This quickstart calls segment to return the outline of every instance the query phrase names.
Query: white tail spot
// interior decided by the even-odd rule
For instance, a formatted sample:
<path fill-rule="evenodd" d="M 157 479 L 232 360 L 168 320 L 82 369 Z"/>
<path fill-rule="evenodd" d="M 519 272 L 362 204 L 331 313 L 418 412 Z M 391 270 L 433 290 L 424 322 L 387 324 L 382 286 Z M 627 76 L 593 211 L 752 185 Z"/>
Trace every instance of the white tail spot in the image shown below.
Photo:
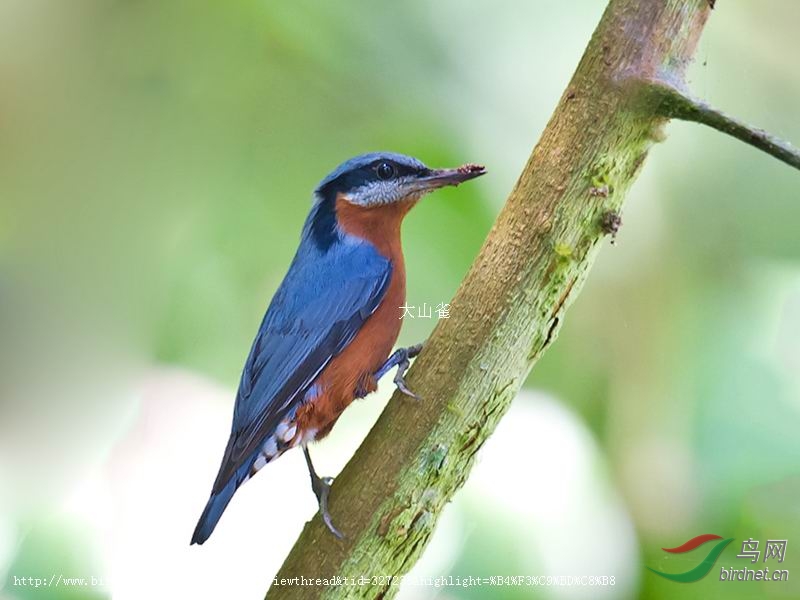
<path fill-rule="evenodd" d="M 253 471 L 257 471 L 264 467 L 268 463 L 267 458 L 264 454 L 260 454 L 256 459 L 253 465 Z"/>
<path fill-rule="evenodd" d="M 285 434 L 289 427 L 288 421 L 284 420 L 279 423 L 276 428 L 275 433 L 276 436 L 281 439 L 285 439 Z"/>
<path fill-rule="evenodd" d="M 283 435 L 282 434 L 282 438 L 285 443 L 289 443 L 295 436 L 296 432 L 296 425 L 292 425 L 292 427 L 285 431 Z"/>
<path fill-rule="evenodd" d="M 263 445 L 262 448 L 263 453 L 270 459 L 274 458 L 278 453 L 277 444 L 274 436 L 270 436 Z"/>

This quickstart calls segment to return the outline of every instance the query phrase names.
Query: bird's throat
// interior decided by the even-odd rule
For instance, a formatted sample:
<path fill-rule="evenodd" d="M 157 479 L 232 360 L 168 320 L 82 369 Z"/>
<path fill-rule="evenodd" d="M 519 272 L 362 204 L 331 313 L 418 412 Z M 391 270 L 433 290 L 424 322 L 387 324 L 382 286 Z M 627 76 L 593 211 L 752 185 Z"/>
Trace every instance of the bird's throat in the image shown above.
<path fill-rule="evenodd" d="M 363 207 L 350 202 L 341 195 L 336 198 L 336 215 L 339 228 L 342 233 L 360 238 L 370 243 L 385 257 L 395 262 L 402 259 L 401 241 L 400 232 L 403 219 L 412 207 L 416 204 L 416 200 L 397 202 L 371 207 Z"/>

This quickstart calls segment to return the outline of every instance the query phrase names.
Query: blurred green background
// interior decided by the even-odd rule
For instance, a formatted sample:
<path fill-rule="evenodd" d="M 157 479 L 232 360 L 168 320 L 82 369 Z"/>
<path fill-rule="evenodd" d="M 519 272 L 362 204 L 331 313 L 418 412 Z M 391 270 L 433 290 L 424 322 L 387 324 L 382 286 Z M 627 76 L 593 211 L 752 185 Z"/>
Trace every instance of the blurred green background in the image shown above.
<path fill-rule="evenodd" d="M 361 152 L 386 149 L 415 155 L 434 167 L 481 161 L 491 174 L 461 189 L 441 191 L 414 210 L 404 228 L 410 304 L 446 302 L 452 297 L 574 70 L 606 3 L 601 1 L 319 2 L 100 0 L 0 0 L 0 572 L 1 598 L 261 597 L 303 525 L 317 511 L 300 456 L 287 455 L 241 489 L 208 545 L 189 548 L 189 537 L 207 497 L 227 435 L 235 384 L 264 309 L 293 255 L 314 186 L 336 163 Z M 614 575 L 614 587 L 467 588 L 405 585 L 402 598 L 800 598 L 800 434 L 800 177 L 796 171 L 738 142 L 696 125 L 672 123 L 665 143 L 655 146 L 631 194 L 616 245 L 604 248 L 554 347 L 543 358 L 496 434 L 486 445 L 474 475 L 447 510 L 413 577 L 512 575 Z M 800 142 L 799 4 L 791 0 L 719 2 L 704 33 L 690 79 L 695 92 L 723 109 L 795 142 Z M 678 573 L 699 563 L 709 546 L 676 558 L 661 551 L 707 531 L 734 538 L 717 566 L 757 567 L 737 557 L 743 539 L 788 539 L 789 583 L 718 582 L 718 569 L 697 584 L 675 584 L 646 571 L 645 566 Z M 323 472 L 337 473 L 390 396 L 391 385 L 351 409 L 315 454 Z M 433 319 L 407 319 L 399 343 L 417 343 L 436 325 Z M 54 583 L 59 578 L 86 577 L 86 585 Z M 38 578 L 54 585 L 21 585 L 20 577 Z"/>

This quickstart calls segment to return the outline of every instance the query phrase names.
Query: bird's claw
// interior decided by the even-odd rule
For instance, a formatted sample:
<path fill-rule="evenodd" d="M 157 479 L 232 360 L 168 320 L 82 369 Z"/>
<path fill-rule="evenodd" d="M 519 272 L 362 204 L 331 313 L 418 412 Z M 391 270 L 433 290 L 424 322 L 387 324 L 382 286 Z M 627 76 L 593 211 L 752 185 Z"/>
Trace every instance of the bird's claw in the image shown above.
<path fill-rule="evenodd" d="M 397 371 L 393 380 L 397 388 L 404 394 L 417 400 L 422 400 L 421 396 L 417 395 L 408 388 L 405 382 L 404 376 L 410 365 L 410 359 L 416 357 L 421 351 L 423 347 L 422 343 L 406 348 L 401 348 L 397 350 L 391 355 L 374 375 L 377 381 L 392 368 L 396 366 Z"/>
<path fill-rule="evenodd" d="M 308 468 L 313 491 L 318 501 L 320 512 L 324 522 L 330 531 L 339 539 L 343 539 L 344 535 L 334 526 L 328 508 L 328 500 L 331 488 L 334 478 L 327 476 L 321 477 L 317 474 L 310 456 L 307 445 L 304 443 L 302 447 Z"/>
<path fill-rule="evenodd" d="M 330 514 L 326 511 L 322 513 L 324 523 L 325 523 L 331 533 L 338 539 L 342 540 L 345 536 L 333 525 Z"/>
<path fill-rule="evenodd" d="M 326 476 L 315 479 L 312 483 L 312 488 L 317 498 L 321 515 L 325 524 L 331 532 L 339 539 L 346 537 L 333 525 L 332 518 L 328 509 L 328 500 L 332 483 L 334 478 Z"/>
<path fill-rule="evenodd" d="M 404 375 L 410 364 L 407 358 L 398 364 L 398 369 L 393 380 L 397 388 L 404 394 L 416 400 L 422 400 L 421 396 L 415 393 L 408 388 L 405 382 Z"/>

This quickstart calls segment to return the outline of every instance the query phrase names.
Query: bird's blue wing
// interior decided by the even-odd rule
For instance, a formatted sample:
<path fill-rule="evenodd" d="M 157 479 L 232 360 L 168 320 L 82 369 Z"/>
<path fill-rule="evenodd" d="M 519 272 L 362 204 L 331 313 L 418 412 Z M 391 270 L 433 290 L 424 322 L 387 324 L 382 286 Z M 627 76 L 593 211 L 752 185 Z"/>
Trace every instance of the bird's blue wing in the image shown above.
<path fill-rule="evenodd" d="M 339 242 L 322 253 L 302 245 L 285 278 L 269 306 L 244 367 L 236 400 L 231 434 L 213 491 L 220 491 L 242 466 L 253 459 L 254 455 L 281 420 L 300 405 L 306 392 L 327 364 L 350 343 L 365 321 L 377 308 L 386 292 L 391 277 L 392 263 L 367 244 Z"/>

